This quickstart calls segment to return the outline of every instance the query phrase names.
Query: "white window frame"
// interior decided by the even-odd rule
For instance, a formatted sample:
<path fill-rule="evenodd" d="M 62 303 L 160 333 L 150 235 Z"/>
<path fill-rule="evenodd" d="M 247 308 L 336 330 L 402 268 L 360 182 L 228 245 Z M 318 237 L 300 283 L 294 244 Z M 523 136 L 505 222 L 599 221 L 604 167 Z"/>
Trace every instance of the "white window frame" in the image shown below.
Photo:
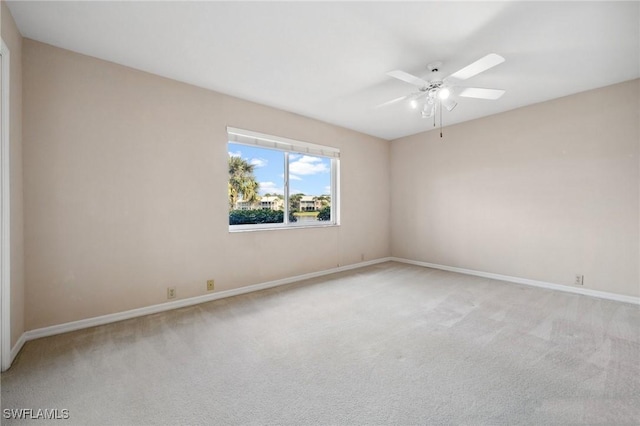
<path fill-rule="evenodd" d="M 227 142 L 242 145 L 255 146 L 266 149 L 282 151 L 284 155 L 284 212 L 283 223 L 229 225 L 229 232 L 255 231 L 260 230 L 292 229 L 339 226 L 340 222 L 339 203 L 339 178 L 340 150 L 337 148 L 290 139 L 232 127 L 227 127 Z M 329 221 L 306 222 L 289 222 L 289 154 L 304 154 L 329 158 L 331 163 L 331 215 Z"/>

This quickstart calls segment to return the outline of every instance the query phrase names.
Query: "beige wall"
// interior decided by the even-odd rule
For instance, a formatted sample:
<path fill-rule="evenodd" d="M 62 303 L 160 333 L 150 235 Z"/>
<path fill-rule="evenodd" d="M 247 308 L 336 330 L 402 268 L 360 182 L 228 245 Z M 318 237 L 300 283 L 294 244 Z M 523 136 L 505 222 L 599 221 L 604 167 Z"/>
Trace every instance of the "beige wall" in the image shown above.
<path fill-rule="evenodd" d="M 575 274 L 584 274 L 584 288 L 640 297 L 639 270 L 639 119 L 640 79 L 527 107 L 445 128 L 442 140 L 436 130 L 393 141 L 391 151 L 392 255 L 426 262 L 538 280 L 572 286 Z"/>
<path fill-rule="evenodd" d="M 32 329 L 165 302 L 167 286 L 176 286 L 179 299 L 204 294 L 207 279 L 216 279 L 216 290 L 225 290 L 349 264 L 389 256 L 389 142 L 292 114 L 230 97 L 25 39 L 23 47 L 24 68 L 25 244 L 27 279 L 26 329 Z M 341 175 L 342 225 L 338 227 L 237 233 L 228 233 L 226 125 L 341 148 Z"/>
<path fill-rule="evenodd" d="M 11 190 L 10 200 L 11 206 L 10 210 L 11 268 L 11 345 L 15 345 L 17 341 L 25 330 L 24 316 L 25 308 L 24 248 L 23 225 L 23 184 L 22 139 L 22 37 L 18 31 L 12 16 L 4 1 L 1 1 L 1 33 L 2 39 L 10 50 L 10 186 Z"/>

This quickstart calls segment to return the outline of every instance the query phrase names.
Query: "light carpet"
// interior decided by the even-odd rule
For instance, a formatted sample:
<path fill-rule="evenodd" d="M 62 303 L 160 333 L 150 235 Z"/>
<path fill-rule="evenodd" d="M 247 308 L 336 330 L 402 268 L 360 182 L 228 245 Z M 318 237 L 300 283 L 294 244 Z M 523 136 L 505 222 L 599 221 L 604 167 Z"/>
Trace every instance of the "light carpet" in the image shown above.
<path fill-rule="evenodd" d="M 188 425 L 265 424 L 273 425 L 564 424 L 640 424 L 640 310 L 638 306 L 391 262 L 249 294 L 28 342 L 9 371 L 2 375 L 2 408 L 68 409 L 69 419 L 58 423 L 83 425 L 174 424 Z M 42 420 L 17 421 L 2 419 L 3 424 L 43 424 Z"/>

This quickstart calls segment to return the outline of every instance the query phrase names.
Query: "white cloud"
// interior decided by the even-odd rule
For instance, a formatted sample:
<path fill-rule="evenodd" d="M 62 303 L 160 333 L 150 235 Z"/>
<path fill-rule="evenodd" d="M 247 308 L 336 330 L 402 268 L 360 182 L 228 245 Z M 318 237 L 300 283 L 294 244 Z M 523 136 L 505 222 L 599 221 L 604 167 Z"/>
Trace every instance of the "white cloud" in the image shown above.
<path fill-rule="evenodd" d="M 260 158 L 254 158 L 250 160 L 250 164 L 253 165 L 258 168 L 263 167 L 264 167 L 268 164 L 268 160 Z"/>
<path fill-rule="evenodd" d="M 300 159 L 299 161 L 301 162 L 308 163 L 314 163 L 323 161 L 320 158 L 306 155 L 303 155 Z"/>
<path fill-rule="evenodd" d="M 297 175 L 312 175 L 322 173 L 326 173 L 330 171 L 326 164 L 322 162 L 320 158 L 304 155 L 295 161 L 291 162 L 289 166 L 290 173 Z"/>
<path fill-rule="evenodd" d="M 242 155 L 243 154 L 239 151 L 235 152 L 228 152 L 228 155 L 231 157 L 241 157 Z"/>
<path fill-rule="evenodd" d="M 325 186 L 324 191 L 325 191 L 324 194 L 330 194 L 331 192 L 331 186 Z"/>
<path fill-rule="evenodd" d="M 259 192 L 262 196 L 263 195 L 267 193 L 274 194 L 284 194 L 284 190 L 282 187 L 278 187 L 276 183 L 268 181 L 266 182 L 259 182 Z"/>

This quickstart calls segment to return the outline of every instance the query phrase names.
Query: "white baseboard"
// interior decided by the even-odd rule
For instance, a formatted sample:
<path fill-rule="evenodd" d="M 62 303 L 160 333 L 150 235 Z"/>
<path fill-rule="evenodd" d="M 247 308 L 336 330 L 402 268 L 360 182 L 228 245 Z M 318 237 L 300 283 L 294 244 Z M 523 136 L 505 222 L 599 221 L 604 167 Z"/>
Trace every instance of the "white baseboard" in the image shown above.
<path fill-rule="evenodd" d="M 11 354 L 11 363 L 25 342 L 36 339 L 120 321 L 133 318 L 194 305 L 220 299 L 257 291 L 336 273 L 390 261 L 392 259 L 387 257 L 358 263 L 295 276 L 286 278 L 213 293 L 135 309 L 51 326 L 32 330 L 23 333 Z"/>
<path fill-rule="evenodd" d="M 10 357 L 10 362 L 7 368 L 10 367 L 11 364 L 22 348 L 26 342 L 27 340 L 25 333 L 23 333 L 19 338 L 18 340 L 11 350 Z"/>
<path fill-rule="evenodd" d="M 568 286 L 523 278 L 504 275 L 467 269 L 442 265 L 395 257 L 391 257 L 390 260 L 398 262 L 459 273 L 493 279 L 526 285 L 589 296 L 610 300 L 640 305 L 640 297 L 636 297 L 607 292 Z"/>

